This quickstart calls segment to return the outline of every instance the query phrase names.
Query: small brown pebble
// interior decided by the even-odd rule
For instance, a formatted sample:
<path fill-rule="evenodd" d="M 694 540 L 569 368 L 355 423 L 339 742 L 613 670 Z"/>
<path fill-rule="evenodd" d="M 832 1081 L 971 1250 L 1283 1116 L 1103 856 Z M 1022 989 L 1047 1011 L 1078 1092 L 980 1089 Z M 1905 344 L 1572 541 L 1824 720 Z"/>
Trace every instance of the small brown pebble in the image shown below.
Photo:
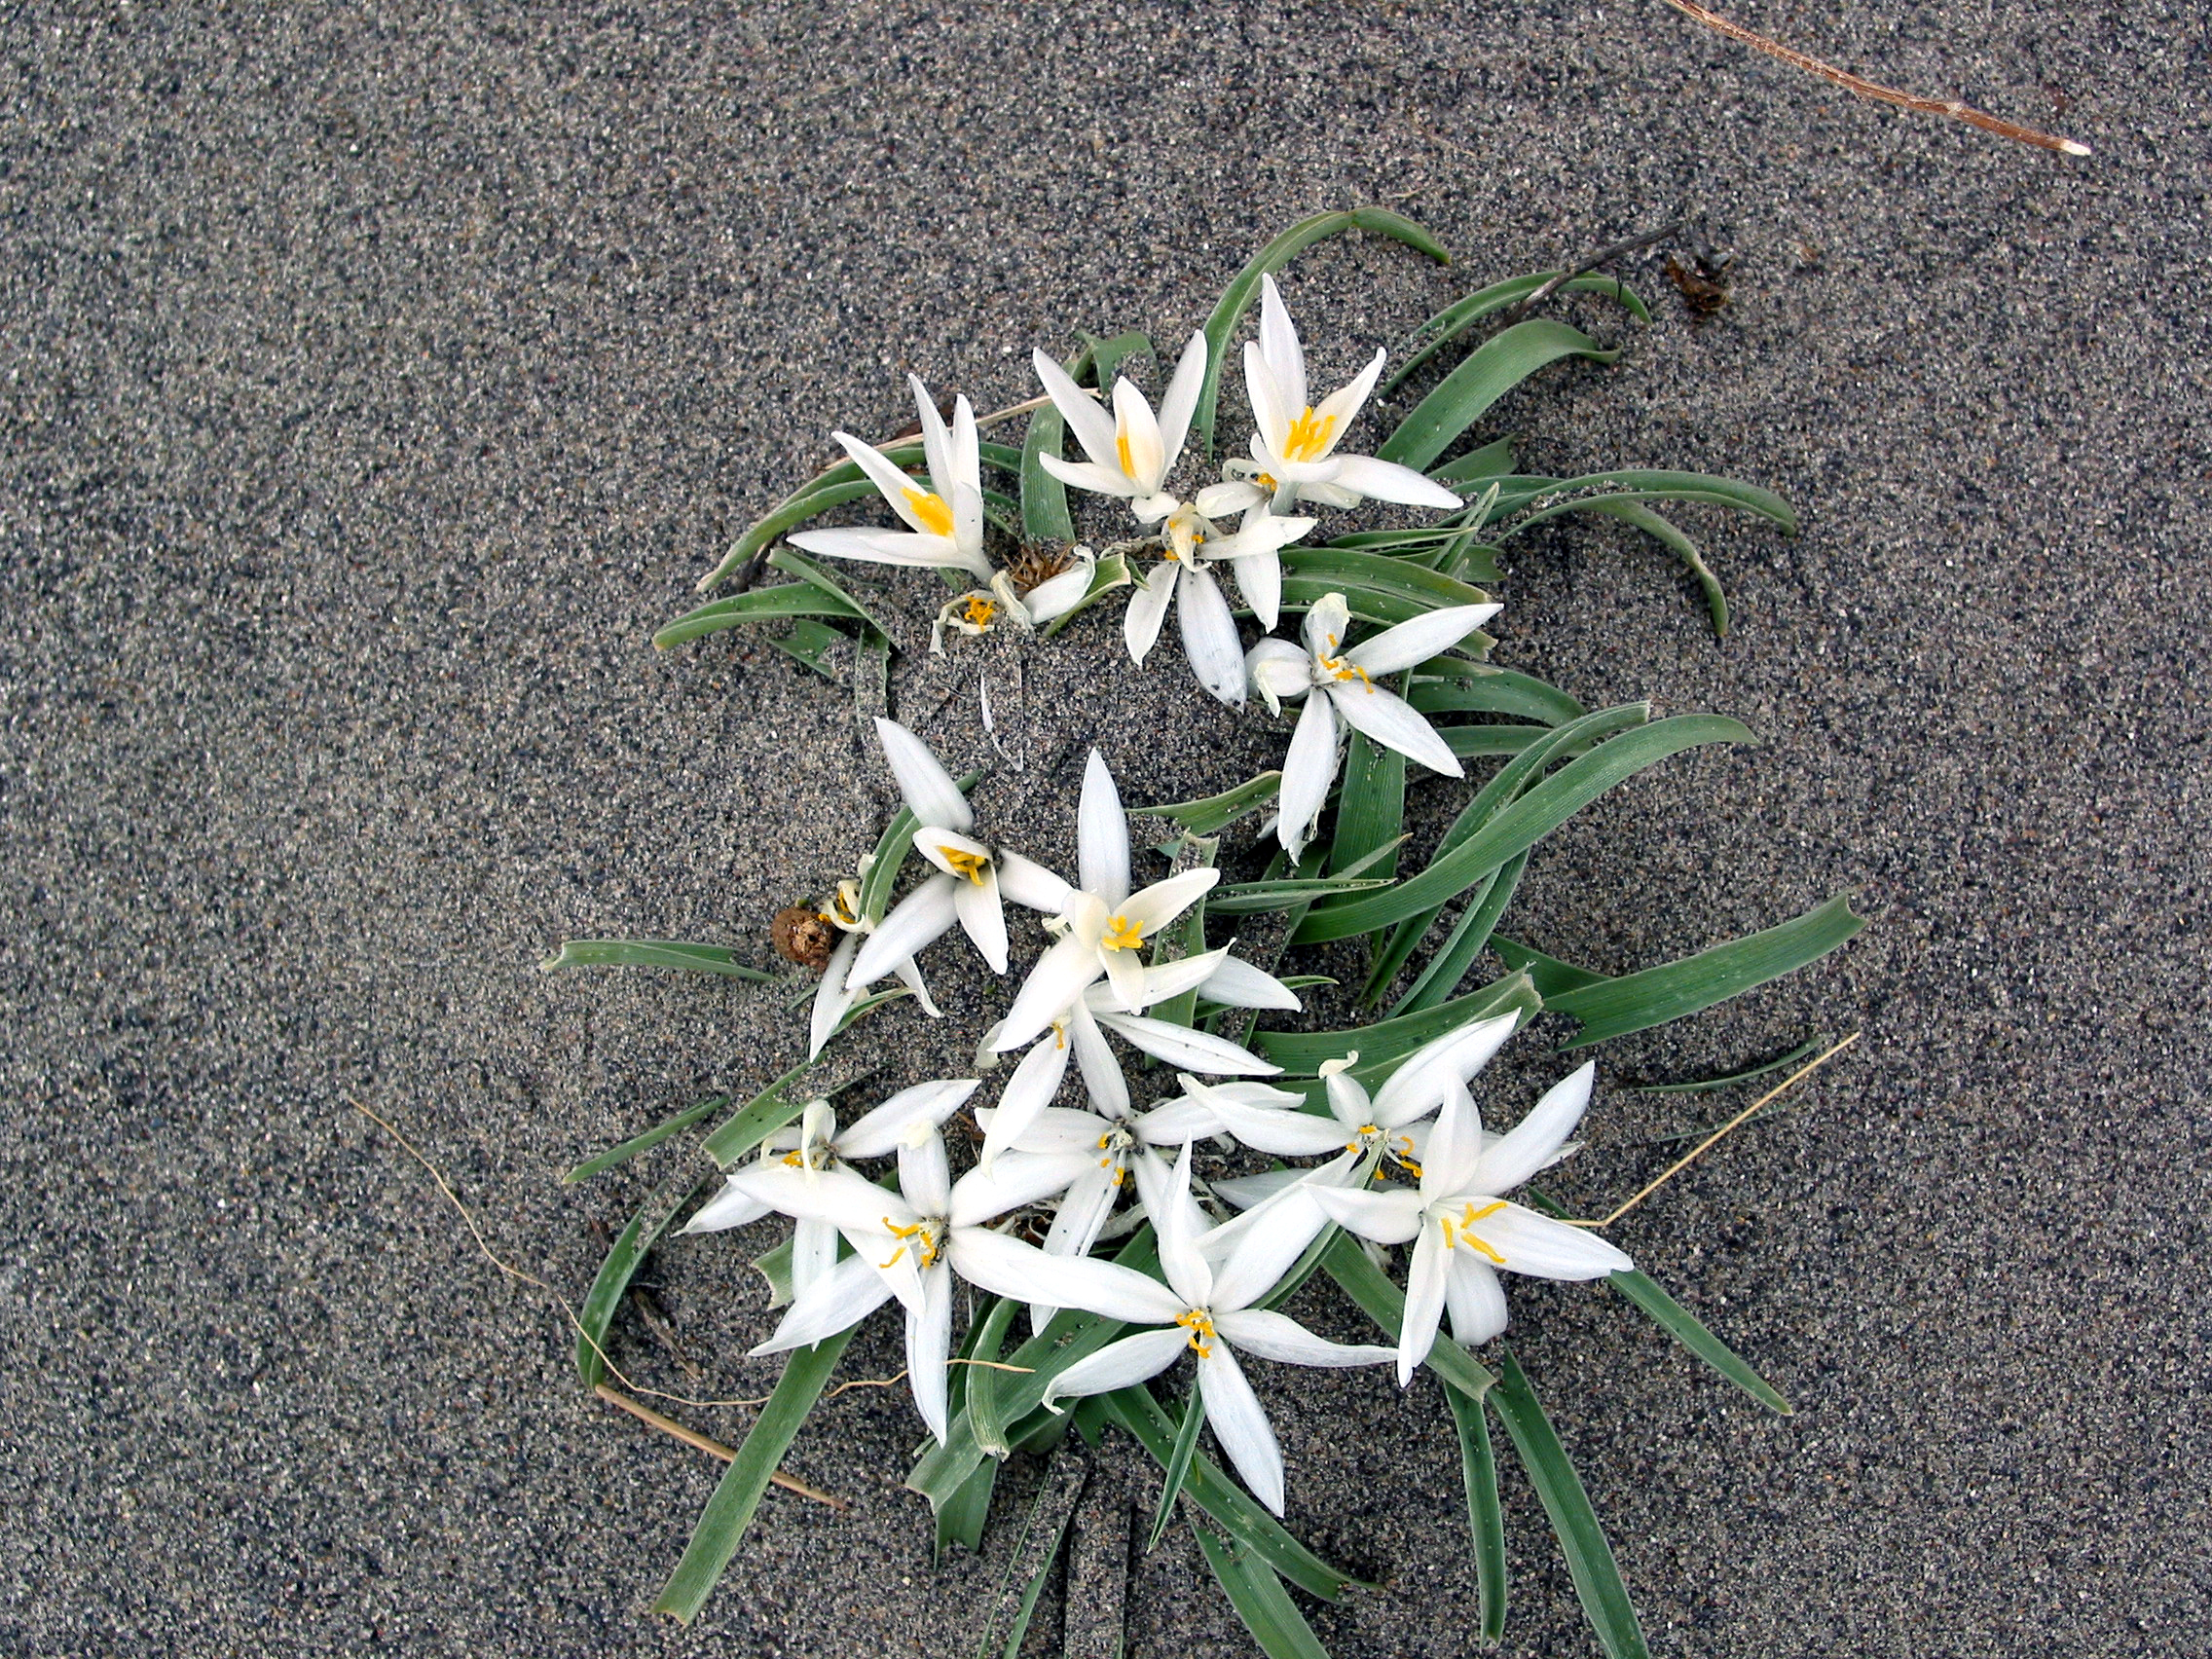
<path fill-rule="evenodd" d="M 834 948 L 835 933 L 830 924 L 810 906 L 793 905 L 778 911 L 772 919 L 771 930 L 774 946 L 783 957 L 820 973 L 826 969 Z"/>

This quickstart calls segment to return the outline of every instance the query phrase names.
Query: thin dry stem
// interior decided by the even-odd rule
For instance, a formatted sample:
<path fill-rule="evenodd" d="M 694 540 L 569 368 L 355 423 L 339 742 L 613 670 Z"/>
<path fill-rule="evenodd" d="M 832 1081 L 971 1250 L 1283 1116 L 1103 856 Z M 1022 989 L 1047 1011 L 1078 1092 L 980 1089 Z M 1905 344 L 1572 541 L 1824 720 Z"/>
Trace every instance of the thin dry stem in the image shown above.
<path fill-rule="evenodd" d="M 2087 145 L 1996 117 L 1961 101 L 1926 97 L 1883 85 L 1830 64 L 1759 34 L 1689 0 L 1666 0 L 1667 4 L 1697 22 L 1752 49 L 1866 98 L 1917 112 L 1955 119 L 2002 137 L 2079 158 L 2091 154 Z"/>
<path fill-rule="evenodd" d="M 606 1383 L 594 1385 L 597 1395 L 647 1424 L 725 1462 L 735 1461 L 735 1451 L 666 1417 Z M 769 1478 L 773 1484 L 840 1511 L 850 1508 L 846 1501 L 813 1488 L 778 1470 L 772 1471 Z"/>
<path fill-rule="evenodd" d="M 1825 1051 L 1745 1109 L 1602 1220 L 1567 1219 L 1565 1225 L 1595 1229 L 1609 1227 L 1627 1215 L 1731 1132 L 1832 1058 L 1857 1043 L 1862 1033 L 1854 1032 Z"/>

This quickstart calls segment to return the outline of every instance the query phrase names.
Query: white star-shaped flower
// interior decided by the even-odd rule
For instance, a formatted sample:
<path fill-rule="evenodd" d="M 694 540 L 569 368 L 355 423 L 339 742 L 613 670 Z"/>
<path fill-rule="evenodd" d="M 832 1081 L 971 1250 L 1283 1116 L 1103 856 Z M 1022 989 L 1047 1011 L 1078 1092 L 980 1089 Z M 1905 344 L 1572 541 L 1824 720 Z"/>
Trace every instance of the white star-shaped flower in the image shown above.
<path fill-rule="evenodd" d="M 885 454 L 849 432 L 832 433 L 909 529 L 906 533 L 855 529 L 802 531 L 788 537 L 793 546 L 824 555 L 897 566 L 960 569 L 988 583 L 994 572 L 982 545 L 984 516 L 979 472 L 979 449 L 974 411 L 964 394 L 956 400 L 953 424 L 949 432 L 920 377 L 909 375 L 920 424 L 931 488 L 925 490 Z"/>

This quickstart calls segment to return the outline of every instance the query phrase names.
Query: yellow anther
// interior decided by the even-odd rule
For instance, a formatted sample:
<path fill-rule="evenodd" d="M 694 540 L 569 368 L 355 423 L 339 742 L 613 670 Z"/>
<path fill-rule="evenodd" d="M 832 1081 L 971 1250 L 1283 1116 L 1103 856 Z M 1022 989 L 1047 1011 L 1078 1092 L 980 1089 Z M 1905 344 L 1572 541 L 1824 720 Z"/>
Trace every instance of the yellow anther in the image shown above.
<path fill-rule="evenodd" d="M 1495 1200 L 1478 1211 L 1472 1202 L 1466 1204 L 1457 1224 L 1459 1237 L 1454 1240 L 1454 1221 L 1449 1217 L 1441 1218 L 1448 1248 L 1461 1242 L 1478 1251 L 1499 1268 L 1507 1265 L 1505 1258 L 1491 1245 L 1471 1231 L 1474 1224 L 1509 1207 L 1504 1200 Z"/>
<path fill-rule="evenodd" d="M 1116 448 L 1121 468 L 1126 476 L 1134 478 L 1134 469 L 1128 435 L 1125 431 L 1117 431 Z"/>
<path fill-rule="evenodd" d="M 798 1151 L 793 1151 L 785 1155 L 782 1161 L 785 1165 L 796 1167 L 803 1166 L 805 1161 L 802 1153 Z"/>
<path fill-rule="evenodd" d="M 934 1266 L 940 1253 L 936 1229 L 930 1221 L 923 1219 L 903 1227 L 894 1225 L 887 1215 L 880 1219 L 884 1228 L 895 1238 L 915 1240 L 919 1265 L 924 1268 Z M 904 1252 L 903 1242 L 890 1260 L 878 1266 L 886 1270 L 896 1263 Z"/>
<path fill-rule="evenodd" d="M 940 845 L 939 850 L 953 872 L 979 886 L 983 884 L 984 873 L 990 863 L 987 855 L 969 852 L 952 846 Z"/>
<path fill-rule="evenodd" d="M 980 630 L 988 628 L 998 607 L 993 601 L 979 594 L 974 594 L 968 598 L 966 606 L 966 619 L 969 625 Z"/>
<path fill-rule="evenodd" d="M 877 1264 L 878 1270 L 887 1270 L 894 1266 L 905 1254 L 905 1246 L 902 1243 L 895 1251 L 892 1257 L 882 1264 Z"/>
<path fill-rule="evenodd" d="M 954 529 L 954 516 L 950 505 L 937 495 L 908 488 L 903 492 L 912 515 L 933 535 L 950 538 Z"/>
<path fill-rule="evenodd" d="M 1064 1049 L 1067 1045 L 1066 1025 L 1064 1021 L 1054 1020 L 1050 1026 L 1054 1038 L 1055 1048 Z"/>
<path fill-rule="evenodd" d="M 1349 664 L 1345 658 L 1323 655 L 1318 658 L 1320 666 L 1340 682 L 1349 682 L 1356 679 L 1364 683 L 1371 693 L 1375 688 L 1369 672 L 1357 665 Z M 1332 636 L 1329 642 L 1333 648 L 1337 641 Z"/>
<path fill-rule="evenodd" d="M 1111 918 L 1101 940 L 1104 947 L 1111 949 L 1139 949 L 1143 943 L 1143 935 L 1139 925 L 1121 915 L 1116 915 Z"/>
<path fill-rule="evenodd" d="M 1259 487 L 1272 494 L 1279 490 L 1280 486 L 1275 478 L 1271 474 L 1263 471 L 1256 474 L 1254 482 Z"/>
<path fill-rule="evenodd" d="M 1283 447 L 1282 459 L 1294 462 L 1317 461 L 1325 455 L 1337 424 L 1336 417 L 1319 418 L 1309 405 L 1291 425 Z"/>
<path fill-rule="evenodd" d="M 1212 1354 L 1211 1343 L 1216 1335 L 1210 1316 L 1204 1309 L 1191 1309 L 1178 1316 L 1175 1323 L 1189 1331 L 1189 1346 L 1202 1358 Z"/>

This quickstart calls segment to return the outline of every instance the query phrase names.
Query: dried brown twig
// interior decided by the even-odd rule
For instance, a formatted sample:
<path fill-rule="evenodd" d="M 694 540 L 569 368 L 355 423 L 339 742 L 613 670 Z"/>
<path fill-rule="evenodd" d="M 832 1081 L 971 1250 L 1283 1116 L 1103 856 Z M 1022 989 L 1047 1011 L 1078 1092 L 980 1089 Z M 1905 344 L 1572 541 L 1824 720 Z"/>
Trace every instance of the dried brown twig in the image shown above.
<path fill-rule="evenodd" d="M 1667 4 L 1693 20 L 1746 46 L 1866 98 L 1921 113 L 1953 118 L 2001 137 L 2077 157 L 2089 156 L 2090 148 L 2082 143 L 1996 117 L 1958 100 L 1935 99 L 1894 89 L 1840 68 L 1765 37 L 1690 0 L 1666 0 Z"/>

